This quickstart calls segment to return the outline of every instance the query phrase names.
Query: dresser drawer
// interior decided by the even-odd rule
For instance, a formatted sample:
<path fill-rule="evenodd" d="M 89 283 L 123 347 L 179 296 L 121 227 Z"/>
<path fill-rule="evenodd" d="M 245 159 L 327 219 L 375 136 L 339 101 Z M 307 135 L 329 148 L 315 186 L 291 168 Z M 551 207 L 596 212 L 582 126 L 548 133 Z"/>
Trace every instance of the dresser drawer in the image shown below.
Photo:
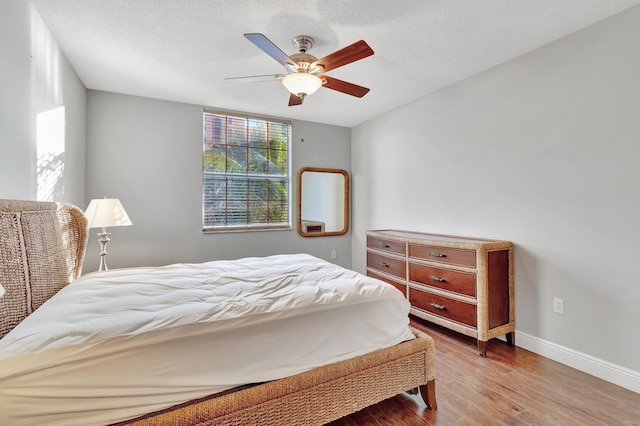
<path fill-rule="evenodd" d="M 411 305 L 433 314 L 477 328 L 477 313 L 476 306 L 471 304 L 451 299 L 419 290 L 414 288 L 409 288 L 409 298 Z"/>
<path fill-rule="evenodd" d="M 371 252 L 367 252 L 367 266 L 401 278 L 406 278 L 406 268 L 404 260 L 399 260 L 388 257 Z"/>
<path fill-rule="evenodd" d="M 367 247 L 396 254 L 403 255 L 403 257 L 406 253 L 406 244 L 403 242 L 391 241 L 368 235 L 367 238 Z"/>
<path fill-rule="evenodd" d="M 458 249 L 427 245 L 409 244 L 409 257 L 417 258 L 441 263 L 468 267 L 472 268 L 476 268 L 476 254 L 475 250 Z"/>
<path fill-rule="evenodd" d="M 409 263 L 409 280 L 420 283 L 469 296 L 476 297 L 476 278 L 475 274 L 415 264 Z"/>
<path fill-rule="evenodd" d="M 401 291 L 404 296 L 406 297 L 406 285 L 404 284 L 400 284 L 398 283 L 381 276 L 376 274 L 369 271 L 367 271 L 367 276 L 378 279 L 391 285 L 392 285 L 400 291 Z"/>

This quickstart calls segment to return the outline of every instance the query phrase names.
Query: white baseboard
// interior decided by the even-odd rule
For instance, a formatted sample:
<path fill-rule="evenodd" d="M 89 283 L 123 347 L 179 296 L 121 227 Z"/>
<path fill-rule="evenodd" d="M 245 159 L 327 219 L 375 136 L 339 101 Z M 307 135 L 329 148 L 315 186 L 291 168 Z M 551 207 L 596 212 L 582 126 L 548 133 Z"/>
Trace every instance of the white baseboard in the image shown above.
<path fill-rule="evenodd" d="M 517 346 L 571 367 L 638 393 L 640 393 L 640 373 L 591 356 L 557 344 L 536 337 L 523 332 L 516 331 L 516 346 Z"/>

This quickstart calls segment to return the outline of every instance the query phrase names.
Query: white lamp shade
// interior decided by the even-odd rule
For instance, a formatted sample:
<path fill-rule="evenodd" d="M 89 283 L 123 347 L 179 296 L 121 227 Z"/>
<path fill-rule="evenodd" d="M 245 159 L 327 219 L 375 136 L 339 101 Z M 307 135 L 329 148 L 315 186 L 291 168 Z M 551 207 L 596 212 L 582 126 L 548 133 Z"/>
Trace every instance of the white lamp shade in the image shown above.
<path fill-rule="evenodd" d="M 4 289 L 0 284 L 0 298 L 4 295 L 5 291 Z"/>
<path fill-rule="evenodd" d="M 306 96 L 315 93 L 322 85 L 322 80 L 317 76 L 306 73 L 293 73 L 285 76 L 282 80 L 283 85 L 293 94 Z"/>
<path fill-rule="evenodd" d="M 87 217 L 89 228 L 101 228 L 133 225 L 122 205 L 118 199 L 105 199 L 92 199 L 85 212 L 85 216 Z"/>

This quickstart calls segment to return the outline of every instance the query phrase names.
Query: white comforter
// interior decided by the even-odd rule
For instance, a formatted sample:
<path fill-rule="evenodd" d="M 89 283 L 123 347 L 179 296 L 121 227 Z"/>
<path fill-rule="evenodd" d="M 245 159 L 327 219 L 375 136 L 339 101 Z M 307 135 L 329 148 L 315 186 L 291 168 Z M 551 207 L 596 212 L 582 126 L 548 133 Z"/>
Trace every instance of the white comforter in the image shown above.
<path fill-rule="evenodd" d="M 49 425 L 104 424 L 123 420 L 244 384 L 273 380 L 393 345 L 414 338 L 408 327 L 409 305 L 401 293 L 391 286 L 308 255 L 299 254 L 192 264 L 179 264 L 155 268 L 134 268 L 91 273 L 70 284 L 0 340 L 0 424 L 45 424 Z"/>

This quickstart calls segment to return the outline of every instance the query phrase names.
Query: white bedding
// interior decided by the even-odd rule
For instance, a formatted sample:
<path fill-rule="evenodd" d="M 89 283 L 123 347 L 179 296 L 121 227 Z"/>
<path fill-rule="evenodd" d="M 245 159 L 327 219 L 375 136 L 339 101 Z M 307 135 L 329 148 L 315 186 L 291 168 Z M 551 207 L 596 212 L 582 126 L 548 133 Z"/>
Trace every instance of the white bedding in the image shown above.
<path fill-rule="evenodd" d="M 80 278 L 62 290 L 0 340 L 0 424 L 84 425 L 113 423 L 244 384 L 273 380 L 393 345 L 414 338 L 408 327 L 409 304 L 401 293 L 392 286 L 308 255 L 298 254 L 192 264 L 178 264 L 154 268 L 133 268 L 91 273 Z"/>

